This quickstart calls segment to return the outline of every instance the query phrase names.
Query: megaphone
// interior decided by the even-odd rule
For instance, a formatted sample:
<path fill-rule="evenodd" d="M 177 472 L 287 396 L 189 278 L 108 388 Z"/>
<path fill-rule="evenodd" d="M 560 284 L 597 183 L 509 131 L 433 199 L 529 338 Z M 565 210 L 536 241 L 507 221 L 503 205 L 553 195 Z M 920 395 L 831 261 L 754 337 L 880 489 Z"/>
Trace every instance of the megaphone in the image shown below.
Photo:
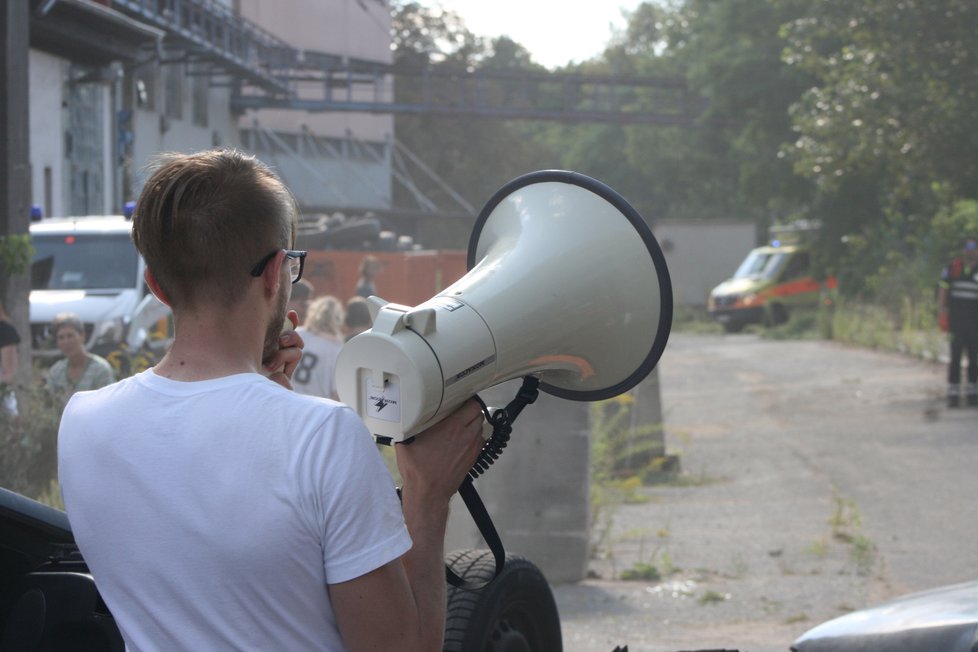
<path fill-rule="evenodd" d="M 468 245 L 468 273 L 443 291 L 414 308 L 371 297 L 375 314 L 372 328 L 346 342 L 335 365 L 339 399 L 356 410 L 375 437 L 392 442 L 407 440 L 445 417 L 479 391 L 514 378 L 535 375 L 542 391 L 568 400 L 595 401 L 617 396 L 641 382 L 659 361 L 668 340 L 672 317 L 672 289 L 664 256 L 647 223 L 621 195 L 595 179 L 570 171 L 548 170 L 522 175 L 502 187 L 481 210 Z"/>

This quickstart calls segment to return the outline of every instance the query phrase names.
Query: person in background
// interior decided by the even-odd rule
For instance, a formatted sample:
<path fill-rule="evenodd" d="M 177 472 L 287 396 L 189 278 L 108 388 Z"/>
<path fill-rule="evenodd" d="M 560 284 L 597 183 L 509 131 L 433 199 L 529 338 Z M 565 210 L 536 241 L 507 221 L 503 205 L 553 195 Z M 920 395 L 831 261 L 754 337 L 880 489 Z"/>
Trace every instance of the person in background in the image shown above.
<path fill-rule="evenodd" d="M 344 312 L 340 301 L 333 296 L 325 295 L 310 302 L 308 315 L 302 325 L 297 330 L 305 343 L 302 357 L 294 373 L 292 380 L 295 390 L 299 393 L 333 399 L 337 399 L 335 376 L 336 359 L 343 344 L 343 332 Z"/>
<path fill-rule="evenodd" d="M 345 340 L 347 341 L 358 334 L 372 327 L 372 321 L 367 302 L 363 297 L 352 297 L 347 302 L 344 322 Z"/>
<path fill-rule="evenodd" d="M 360 264 L 359 269 L 360 276 L 355 291 L 355 295 L 365 298 L 376 295 L 376 288 L 374 284 L 375 277 L 379 274 L 382 269 L 382 265 L 378 259 L 372 255 L 368 255 L 363 258 Z"/>
<path fill-rule="evenodd" d="M 16 382 L 17 373 L 19 364 L 17 347 L 21 339 L 5 310 L 4 306 L 0 302 L 0 392 L 2 405 L 9 415 L 18 416 L 17 398 L 13 388 Z"/>
<path fill-rule="evenodd" d="M 304 279 L 300 279 L 293 287 L 291 296 L 287 305 L 289 310 L 295 310 L 301 323 L 306 318 L 309 302 L 313 299 L 314 289 L 311 283 Z"/>
<path fill-rule="evenodd" d="M 145 182 L 133 219 L 133 241 L 146 263 L 146 285 L 173 310 L 175 333 L 172 345 L 156 366 L 97 391 L 74 394 L 65 409 L 58 436 L 58 471 L 63 500 L 77 545 L 130 650 L 434 651 L 442 649 L 447 609 L 444 543 L 450 500 L 480 453 L 483 417 L 474 399 L 394 453 L 403 482 L 400 503 L 393 482 L 373 438 L 354 410 L 339 403 L 290 391 L 303 342 L 296 331 L 282 332 L 291 289 L 302 276 L 305 251 L 294 250 L 298 215 L 294 197 L 272 170 L 252 156 L 231 148 L 167 156 Z"/>
<path fill-rule="evenodd" d="M 968 361 L 965 395 L 968 406 L 978 406 L 978 238 L 969 237 L 964 240 L 962 254 L 952 259 L 942 272 L 938 288 L 939 324 L 942 330 L 949 333 L 950 343 L 950 357 L 948 371 L 948 382 L 947 405 L 952 408 L 960 406 L 961 370 L 961 358 L 965 353 Z"/>
<path fill-rule="evenodd" d="M 113 383 L 115 379 L 115 374 L 110 364 L 100 356 L 88 352 L 85 348 L 85 329 L 80 317 L 73 313 L 59 313 L 52 322 L 51 328 L 58 348 L 65 357 L 53 364 L 47 373 L 46 380 L 47 387 L 62 394 L 66 399 L 76 392 L 97 389 Z"/>

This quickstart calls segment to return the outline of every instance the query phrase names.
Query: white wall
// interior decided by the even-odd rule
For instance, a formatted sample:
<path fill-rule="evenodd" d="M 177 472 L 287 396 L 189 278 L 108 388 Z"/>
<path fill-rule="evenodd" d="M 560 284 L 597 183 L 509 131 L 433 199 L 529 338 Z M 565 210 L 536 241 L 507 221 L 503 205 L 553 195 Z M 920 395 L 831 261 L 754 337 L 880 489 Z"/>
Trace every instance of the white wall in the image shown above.
<path fill-rule="evenodd" d="M 757 230 L 754 222 L 676 221 L 659 221 L 654 224 L 653 232 L 663 250 L 673 285 L 674 302 L 678 304 L 705 306 L 710 290 L 731 276 L 750 250 L 756 246 Z"/>
<path fill-rule="evenodd" d="M 133 119 L 134 142 L 133 146 L 134 176 L 133 196 L 126 199 L 135 199 L 149 174 L 148 168 L 159 154 L 170 152 L 190 152 L 208 149 L 215 145 L 235 147 L 239 146 L 239 134 L 236 120 L 229 108 L 229 90 L 224 88 L 213 88 L 209 91 L 208 114 L 208 126 L 201 126 L 193 123 L 190 92 L 184 93 L 183 119 L 161 118 L 161 109 L 152 111 L 135 109 Z"/>
<path fill-rule="evenodd" d="M 31 181 L 31 203 L 42 204 L 45 216 L 65 215 L 65 180 L 63 176 L 64 160 L 64 130 L 62 109 L 64 78 L 67 73 L 67 62 L 55 56 L 32 49 L 29 53 L 29 126 Z M 51 169 L 51 205 L 45 205 L 44 172 L 46 167 Z"/>

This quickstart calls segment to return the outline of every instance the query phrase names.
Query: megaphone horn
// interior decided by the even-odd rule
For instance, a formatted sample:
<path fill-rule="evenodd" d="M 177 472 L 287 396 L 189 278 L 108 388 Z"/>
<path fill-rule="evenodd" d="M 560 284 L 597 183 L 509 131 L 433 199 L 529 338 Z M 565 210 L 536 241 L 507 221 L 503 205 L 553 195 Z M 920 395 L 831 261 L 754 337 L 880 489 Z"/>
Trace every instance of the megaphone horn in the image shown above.
<path fill-rule="evenodd" d="M 336 374 L 339 399 L 355 408 L 375 435 L 399 442 L 434 424 L 478 391 L 517 377 L 535 375 L 543 391 L 562 398 L 587 402 L 609 398 L 631 389 L 648 375 L 662 355 L 670 332 L 672 316 L 672 290 L 664 256 L 644 219 L 618 193 L 599 181 L 575 172 L 548 170 L 523 175 L 502 187 L 482 209 L 473 228 L 468 249 L 468 274 L 437 295 L 416 307 L 385 303 L 378 309 L 372 329 L 348 341 L 339 355 Z"/>

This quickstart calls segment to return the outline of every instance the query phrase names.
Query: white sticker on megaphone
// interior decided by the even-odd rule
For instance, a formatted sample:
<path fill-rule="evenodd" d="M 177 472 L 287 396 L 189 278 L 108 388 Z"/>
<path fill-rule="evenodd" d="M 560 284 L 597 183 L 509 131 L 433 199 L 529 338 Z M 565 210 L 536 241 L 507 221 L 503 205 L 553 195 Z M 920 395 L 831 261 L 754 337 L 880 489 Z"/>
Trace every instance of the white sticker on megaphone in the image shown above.
<path fill-rule="evenodd" d="M 366 416 L 396 423 L 401 422 L 399 382 L 393 378 L 385 380 L 382 385 L 376 387 L 372 379 L 368 377 L 364 380 L 366 401 Z"/>

